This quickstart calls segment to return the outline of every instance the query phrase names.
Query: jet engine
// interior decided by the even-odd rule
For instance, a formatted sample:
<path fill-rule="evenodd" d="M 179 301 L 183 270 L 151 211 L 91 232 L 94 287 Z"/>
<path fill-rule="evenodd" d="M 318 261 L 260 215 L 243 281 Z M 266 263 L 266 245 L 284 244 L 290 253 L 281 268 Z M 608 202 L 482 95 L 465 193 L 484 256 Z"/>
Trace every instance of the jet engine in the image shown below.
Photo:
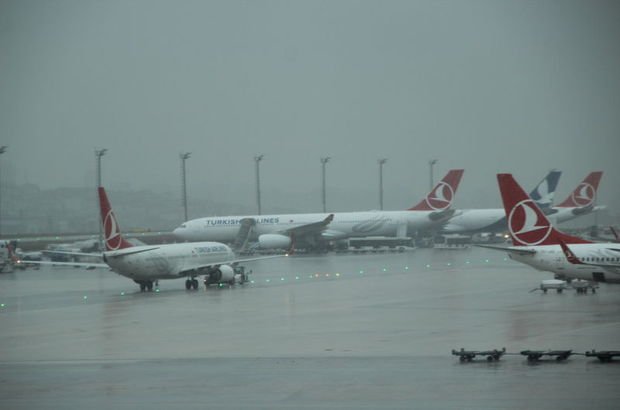
<path fill-rule="evenodd" d="M 277 234 L 263 234 L 258 237 L 259 247 L 262 249 L 286 249 L 290 248 L 291 244 L 291 238 L 285 235 Z"/>
<path fill-rule="evenodd" d="M 208 275 L 209 276 L 205 276 L 205 284 L 209 284 L 226 283 L 232 282 L 235 278 L 235 274 L 234 270 L 231 266 L 227 265 L 220 265 L 219 267 L 211 269 Z"/>

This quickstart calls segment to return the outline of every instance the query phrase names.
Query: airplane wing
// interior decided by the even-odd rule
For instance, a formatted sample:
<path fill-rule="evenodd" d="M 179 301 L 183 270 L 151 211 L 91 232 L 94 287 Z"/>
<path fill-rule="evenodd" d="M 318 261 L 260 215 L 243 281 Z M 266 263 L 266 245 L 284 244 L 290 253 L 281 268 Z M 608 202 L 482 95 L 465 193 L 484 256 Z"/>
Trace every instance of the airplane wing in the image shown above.
<path fill-rule="evenodd" d="M 144 247 L 134 247 L 126 248 L 115 251 L 108 251 L 104 254 L 109 257 L 117 257 L 149 251 L 154 250 L 159 248 L 159 246 Z M 92 257 L 103 258 L 104 253 L 85 253 L 81 252 L 65 251 L 43 250 L 42 253 L 49 255 L 64 255 L 71 256 L 88 257 Z"/>
<path fill-rule="evenodd" d="M 253 261 L 276 258 L 287 257 L 293 254 L 290 251 L 289 253 L 274 255 L 270 255 L 257 257 L 245 258 L 237 258 L 231 261 L 225 262 L 224 263 L 235 265 L 239 263 L 249 262 Z"/>
<path fill-rule="evenodd" d="M 271 255 L 265 256 L 244 258 L 240 258 L 228 259 L 220 261 L 211 262 L 206 264 L 196 264 L 183 267 L 185 268 L 178 274 L 183 277 L 187 272 L 198 271 L 224 265 L 234 266 L 240 263 L 255 261 L 260 260 L 287 257 L 293 253 L 287 253 L 285 254 Z"/>
<path fill-rule="evenodd" d="M 121 249 L 114 251 L 107 251 L 105 254 L 106 257 L 120 257 L 128 255 L 151 251 L 159 248 L 159 246 L 154 246 L 150 247 L 130 247 Z"/>
<path fill-rule="evenodd" d="M 321 233 L 332 221 L 334 217 L 334 214 L 329 214 L 324 220 L 317 222 L 307 224 L 294 227 L 286 230 L 280 233 L 289 235 L 298 236 L 305 235 L 311 233 Z"/>
<path fill-rule="evenodd" d="M 92 253 L 78 252 L 54 250 L 42 250 L 41 252 L 46 255 L 65 255 L 70 256 L 91 257 L 96 257 L 100 258 L 104 255 L 100 253 Z"/>
<path fill-rule="evenodd" d="M 104 263 L 97 263 L 75 262 L 65 262 L 43 261 L 19 260 L 15 263 L 20 264 L 32 264 L 58 266 L 70 266 L 74 267 L 95 268 L 105 268 L 110 269 L 110 266 Z"/>
<path fill-rule="evenodd" d="M 505 247 L 489 245 L 480 244 L 476 244 L 475 246 L 500 251 L 502 251 L 514 254 L 525 255 L 532 255 L 537 253 L 537 251 L 533 249 L 530 248 L 520 249 L 516 247 Z"/>

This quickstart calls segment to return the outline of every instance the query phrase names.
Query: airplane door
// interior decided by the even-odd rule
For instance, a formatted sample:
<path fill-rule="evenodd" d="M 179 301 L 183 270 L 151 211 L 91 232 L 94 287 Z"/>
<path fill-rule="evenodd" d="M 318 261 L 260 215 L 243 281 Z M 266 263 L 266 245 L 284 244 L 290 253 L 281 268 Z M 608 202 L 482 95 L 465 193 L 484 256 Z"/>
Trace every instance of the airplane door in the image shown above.
<path fill-rule="evenodd" d="M 553 264 L 555 269 L 559 271 L 564 271 L 566 268 L 568 262 L 562 252 L 554 252 L 554 254 L 552 258 Z"/>

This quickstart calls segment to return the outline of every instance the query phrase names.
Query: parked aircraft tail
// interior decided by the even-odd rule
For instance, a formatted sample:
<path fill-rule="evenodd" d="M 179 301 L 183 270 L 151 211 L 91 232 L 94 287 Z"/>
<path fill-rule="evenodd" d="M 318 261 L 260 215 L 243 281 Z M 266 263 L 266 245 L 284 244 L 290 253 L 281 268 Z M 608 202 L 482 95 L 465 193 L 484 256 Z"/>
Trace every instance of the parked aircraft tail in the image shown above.
<path fill-rule="evenodd" d="M 120 227 L 112 210 L 104 188 L 102 187 L 98 187 L 98 191 L 100 206 L 101 218 L 104 234 L 105 247 L 107 251 L 118 250 L 134 246 L 124 239 L 121 234 Z"/>
<path fill-rule="evenodd" d="M 563 233 L 555 229 L 542 211 L 514 179 L 511 174 L 498 174 L 497 177 L 503 203 L 506 215 L 508 229 L 514 246 L 555 245 L 559 245 L 561 240 L 566 244 L 590 243 L 589 241 Z"/>
<path fill-rule="evenodd" d="M 556 206 L 560 208 L 586 207 L 594 204 L 598 187 L 603 173 L 602 171 L 598 171 L 589 173 L 586 177 L 565 200 Z"/>
<path fill-rule="evenodd" d="M 451 205 L 464 171 L 463 169 L 455 169 L 449 171 L 446 175 L 421 202 L 420 202 L 408 210 L 423 211 L 440 211 L 447 210 Z"/>
<path fill-rule="evenodd" d="M 529 194 L 530 198 L 535 201 L 538 206 L 543 210 L 552 206 L 555 192 L 562 172 L 558 170 L 553 169 L 543 178 Z"/>

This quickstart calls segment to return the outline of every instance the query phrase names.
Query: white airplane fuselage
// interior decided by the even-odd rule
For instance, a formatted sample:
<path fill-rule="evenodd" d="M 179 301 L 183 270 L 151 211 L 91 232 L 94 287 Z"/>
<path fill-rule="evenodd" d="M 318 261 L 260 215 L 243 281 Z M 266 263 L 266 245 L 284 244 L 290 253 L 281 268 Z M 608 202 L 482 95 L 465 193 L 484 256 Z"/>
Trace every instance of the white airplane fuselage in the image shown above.
<path fill-rule="evenodd" d="M 454 216 L 443 226 L 442 233 L 448 234 L 455 233 L 464 234 L 468 233 L 491 232 L 499 233 L 507 231 L 507 227 L 505 213 L 504 209 L 496 208 L 498 209 L 478 209 L 456 210 Z M 588 213 L 581 213 L 573 211 L 580 208 L 563 208 L 553 207 L 551 212 L 547 217 L 555 224 L 571 220 Z"/>
<path fill-rule="evenodd" d="M 200 242 L 198 243 L 185 243 L 150 246 L 138 246 L 104 253 L 104 260 L 115 272 L 126 277 L 139 281 L 166 279 L 173 279 L 186 276 L 183 272 L 190 271 L 196 267 L 218 262 L 233 260 L 235 256 L 232 250 L 225 244 L 209 242 Z"/>
<path fill-rule="evenodd" d="M 509 253 L 510 258 L 543 271 L 548 271 L 569 278 L 574 278 L 595 281 L 614 283 L 620 283 L 620 244 L 612 244 L 591 243 L 587 244 L 570 244 L 570 249 L 578 259 L 586 264 L 576 264 L 570 263 L 559 245 L 519 246 L 513 246 L 508 249 L 521 250 L 536 250 L 535 254 L 517 253 Z M 597 264 L 596 266 L 587 263 Z"/>
<path fill-rule="evenodd" d="M 320 235 L 325 240 L 335 240 L 353 237 L 378 236 L 407 236 L 407 231 L 429 229 L 436 223 L 429 216 L 434 212 L 428 211 L 404 211 L 379 211 L 334 213 L 334 218 Z M 174 235 L 186 241 L 213 240 L 229 242 L 234 240 L 239 230 L 242 218 L 253 218 L 256 222 L 253 232 L 254 237 L 266 234 L 282 233 L 293 228 L 322 221 L 327 217 L 329 213 L 312 213 L 310 214 L 295 214 L 209 217 L 195 219 L 186 222 L 174 230 Z"/>
<path fill-rule="evenodd" d="M 447 234 L 458 233 L 495 232 L 502 232 L 506 230 L 506 219 L 504 209 L 477 209 L 457 210 L 452 218 L 443 227 L 442 232 Z"/>

